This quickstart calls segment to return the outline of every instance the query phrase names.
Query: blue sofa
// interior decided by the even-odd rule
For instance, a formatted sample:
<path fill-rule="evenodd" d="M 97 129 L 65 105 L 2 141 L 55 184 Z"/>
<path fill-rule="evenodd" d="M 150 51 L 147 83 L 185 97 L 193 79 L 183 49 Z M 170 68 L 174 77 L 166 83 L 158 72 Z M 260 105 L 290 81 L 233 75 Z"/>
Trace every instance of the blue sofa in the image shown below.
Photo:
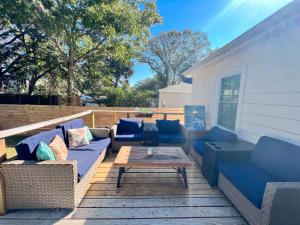
<path fill-rule="evenodd" d="M 249 161 L 219 163 L 219 186 L 251 225 L 263 225 L 268 224 L 289 225 L 300 224 L 300 151 L 300 147 L 271 137 L 264 136 L 260 138 L 253 151 Z"/>
<path fill-rule="evenodd" d="M 210 130 L 200 137 L 196 138 L 193 138 L 192 143 L 192 149 L 190 150 L 191 154 L 198 164 L 202 167 L 202 164 L 204 152 L 205 142 L 237 142 L 238 139 L 236 134 L 235 134 L 231 132 L 220 128 L 216 126 Z"/>
<path fill-rule="evenodd" d="M 114 125 L 112 128 L 113 132 L 112 139 L 112 147 L 114 152 L 117 152 L 123 146 L 129 145 L 130 146 L 138 146 L 142 145 L 143 141 L 143 130 L 144 124 L 143 120 L 136 118 L 124 118 L 120 119 L 118 124 Z"/>
<path fill-rule="evenodd" d="M 158 129 L 159 133 L 159 145 L 162 146 L 178 146 L 183 147 L 184 151 L 186 147 L 187 140 L 184 129 L 185 128 L 181 125 L 179 120 L 156 120 L 156 125 Z"/>
<path fill-rule="evenodd" d="M 98 164 L 104 159 L 107 149 L 111 142 L 109 135 L 109 129 L 103 128 L 98 128 L 90 129 L 94 139 L 87 145 L 75 148 L 68 148 L 68 155 L 66 160 L 44 161 L 37 161 L 36 152 L 38 144 L 42 141 L 47 144 L 51 142 L 57 134 L 64 140 L 67 147 L 69 146 L 67 132 L 68 129 L 82 128 L 84 125 L 83 119 L 78 119 L 57 126 L 56 129 L 36 134 L 23 140 L 16 145 L 17 156 L 17 160 L 13 160 L 2 163 L 0 167 L 0 171 L 5 176 L 7 194 L 6 192 L 7 209 L 24 208 L 74 208 L 82 198 L 88 186 L 91 179 L 94 175 Z"/>

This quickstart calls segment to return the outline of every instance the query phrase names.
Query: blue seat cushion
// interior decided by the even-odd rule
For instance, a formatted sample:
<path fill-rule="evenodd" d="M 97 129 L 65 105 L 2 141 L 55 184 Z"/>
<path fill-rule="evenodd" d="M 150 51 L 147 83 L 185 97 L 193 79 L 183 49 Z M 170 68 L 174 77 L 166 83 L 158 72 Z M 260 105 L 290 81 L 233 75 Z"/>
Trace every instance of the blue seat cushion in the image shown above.
<path fill-rule="evenodd" d="M 106 137 L 106 139 L 96 141 L 92 141 L 89 145 L 83 146 L 73 149 L 69 149 L 68 153 L 67 160 L 76 160 L 77 162 L 78 177 L 78 181 L 82 180 L 83 178 L 88 172 L 99 156 L 107 147 L 110 143 L 110 139 Z"/>
<path fill-rule="evenodd" d="M 126 134 L 132 134 L 143 133 L 143 120 L 134 118 L 122 118 L 124 119 L 120 119 L 119 123 L 117 126 L 117 134 L 123 135 Z"/>
<path fill-rule="evenodd" d="M 159 134 L 159 141 L 160 143 L 171 144 L 184 144 L 186 140 L 185 136 L 184 135 L 179 133 L 180 134 Z"/>
<path fill-rule="evenodd" d="M 115 137 L 115 141 L 118 142 L 136 142 L 143 141 L 143 135 L 142 133 L 139 133 L 135 134 L 124 134 L 116 135 Z"/>
<path fill-rule="evenodd" d="M 270 174 L 265 171 L 260 169 L 253 164 L 249 162 L 224 162 L 219 164 L 219 170 L 244 196 L 258 208 L 260 209 L 262 204 L 263 197 L 265 190 L 267 182 L 280 182 L 280 179 Z"/>
<path fill-rule="evenodd" d="M 192 143 L 193 144 L 193 148 L 198 154 L 202 156 L 204 155 L 204 151 L 205 141 L 201 139 L 194 139 Z"/>
<path fill-rule="evenodd" d="M 300 182 L 300 147 L 284 141 L 269 137 L 265 136 L 260 138 L 260 139 L 256 145 L 251 156 L 251 162 L 260 168 L 264 170 L 273 175 L 278 177 L 284 181 L 291 182 Z"/>
<path fill-rule="evenodd" d="M 179 120 L 156 120 L 156 125 L 159 131 L 159 134 L 177 134 L 181 133 L 180 122 Z"/>
<path fill-rule="evenodd" d="M 218 142 L 224 141 L 231 142 L 236 142 L 238 140 L 237 135 L 229 131 L 222 129 L 218 127 L 214 127 L 208 132 L 209 133 L 202 138 L 202 139 L 207 141 Z"/>
<path fill-rule="evenodd" d="M 45 144 L 49 144 L 54 138 L 57 135 L 61 137 L 64 141 L 63 133 L 61 129 L 55 129 L 48 131 L 39 133 L 35 135 L 29 137 L 23 140 L 17 144 L 15 148 L 16 148 L 17 154 L 19 160 L 37 160 L 36 153 L 37 147 L 42 140 Z"/>
<path fill-rule="evenodd" d="M 107 146 L 111 143 L 111 139 L 109 138 L 105 138 L 103 139 L 99 139 L 91 141 L 90 141 L 88 145 L 80 146 L 75 148 L 71 148 L 68 150 L 91 150 L 98 151 L 99 149 L 101 150 L 107 148 Z"/>
<path fill-rule="evenodd" d="M 61 128 L 63 132 L 65 142 L 67 147 L 69 147 L 68 138 L 68 134 L 67 130 L 70 129 L 75 129 L 84 127 L 84 123 L 83 119 L 77 119 L 70 121 L 66 123 L 58 125 L 57 128 Z"/>

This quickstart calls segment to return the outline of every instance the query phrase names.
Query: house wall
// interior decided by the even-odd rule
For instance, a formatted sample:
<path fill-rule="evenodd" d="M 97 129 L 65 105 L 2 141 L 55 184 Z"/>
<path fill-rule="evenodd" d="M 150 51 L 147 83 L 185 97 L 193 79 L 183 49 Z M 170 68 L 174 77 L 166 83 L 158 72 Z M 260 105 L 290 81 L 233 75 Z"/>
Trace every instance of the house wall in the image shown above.
<path fill-rule="evenodd" d="M 241 138 L 255 143 L 260 136 L 267 135 L 275 137 L 289 141 L 293 143 L 300 144 L 300 25 L 299 17 L 292 21 L 285 21 L 280 29 L 271 29 L 265 34 L 255 37 L 231 52 L 228 52 L 202 65 L 193 71 L 192 104 L 205 104 L 207 112 L 207 122 L 208 126 L 212 126 L 216 124 L 216 118 L 219 81 L 221 76 L 240 73 L 242 74 L 242 79 L 239 108 L 239 115 L 236 127 L 236 132 Z"/>
<path fill-rule="evenodd" d="M 164 107 L 171 108 L 169 107 L 176 108 L 181 108 L 185 105 L 191 104 L 191 93 L 177 92 L 160 92 L 159 95 L 159 107 L 162 108 L 163 106 L 163 102 L 165 103 Z"/>

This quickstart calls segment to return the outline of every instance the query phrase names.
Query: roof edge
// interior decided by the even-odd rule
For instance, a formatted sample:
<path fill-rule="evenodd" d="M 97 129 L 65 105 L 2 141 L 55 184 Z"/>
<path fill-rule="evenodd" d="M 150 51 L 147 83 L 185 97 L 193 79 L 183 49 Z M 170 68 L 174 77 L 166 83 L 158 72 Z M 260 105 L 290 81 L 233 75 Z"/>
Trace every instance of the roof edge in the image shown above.
<path fill-rule="evenodd" d="M 209 56 L 201 62 L 193 66 L 181 74 L 186 75 L 191 75 L 192 72 L 204 64 L 214 60 L 230 51 L 234 51 L 243 44 L 245 44 L 260 35 L 269 32 L 267 31 L 276 27 L 281 28 L 283 20 L 287 20 L 291 19 L 295 17 L 295 15 L 300 15 L 300 0 L 296 0 L 288 4 L 253 27 L 225 45 Z"/>

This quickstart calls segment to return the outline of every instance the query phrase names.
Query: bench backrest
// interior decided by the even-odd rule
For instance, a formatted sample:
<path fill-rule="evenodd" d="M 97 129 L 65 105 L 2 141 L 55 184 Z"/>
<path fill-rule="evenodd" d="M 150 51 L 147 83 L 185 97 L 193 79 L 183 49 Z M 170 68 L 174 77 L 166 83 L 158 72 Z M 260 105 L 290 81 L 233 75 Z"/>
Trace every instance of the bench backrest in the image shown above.
<path fill-rule="evenodd" d="M 75 129 L 84 127 L 84 123 L 83 119 L 77 119 L 70 121 L 66 123 L 58 125 L 57 128 L 58 128 L 62 129 L 64 140 L 66 144 L 67 147 L 69 147 L 68 134 L 67 130 L 70 129 Z"/>
<path fill-rule="evenodd" d="M 142 119 L 134 118 L 123 118 L 121 119 L 120 119 L 118 124 L 117 127 L 117 134 L 119 135 L 132 134 L 136 134 L 143 133 L 143 126 L 144 124 Z"/>
<path fill-rule="evenodd" d="M 251 162 L 256 165 L 256 166 L 277 177 L 284 181 L 300 181 L 300 147 L 287 142 L 266 136 L 262 136 L 259 140 L 254 149 L 251 158 Z"/>
<path fill-rule="evenodd" d="M 56 129 L 48 131 L 39 133 L 35 135 L 29 137 L 23 140 L 17 144 L 15 148 L 16 148 L 17 154 L 19 160 L 37 160 L 36 153 L 37 148 L 40 142 L 42 141 L 47 144 L 48 144 L 53 140 L 56 135 L 60 136 L 63 140 L 64 136 L 63 135 L 62 129 Z"/>
<path fill-rule="evenodd" d="M 222 129 L 216 126 L 209 131 L 207 135 L 205 135 L 202 139 L 206 141 L 219 142 L 237 142 L 238 139 L 236 134 L 232 132 Z"/>

